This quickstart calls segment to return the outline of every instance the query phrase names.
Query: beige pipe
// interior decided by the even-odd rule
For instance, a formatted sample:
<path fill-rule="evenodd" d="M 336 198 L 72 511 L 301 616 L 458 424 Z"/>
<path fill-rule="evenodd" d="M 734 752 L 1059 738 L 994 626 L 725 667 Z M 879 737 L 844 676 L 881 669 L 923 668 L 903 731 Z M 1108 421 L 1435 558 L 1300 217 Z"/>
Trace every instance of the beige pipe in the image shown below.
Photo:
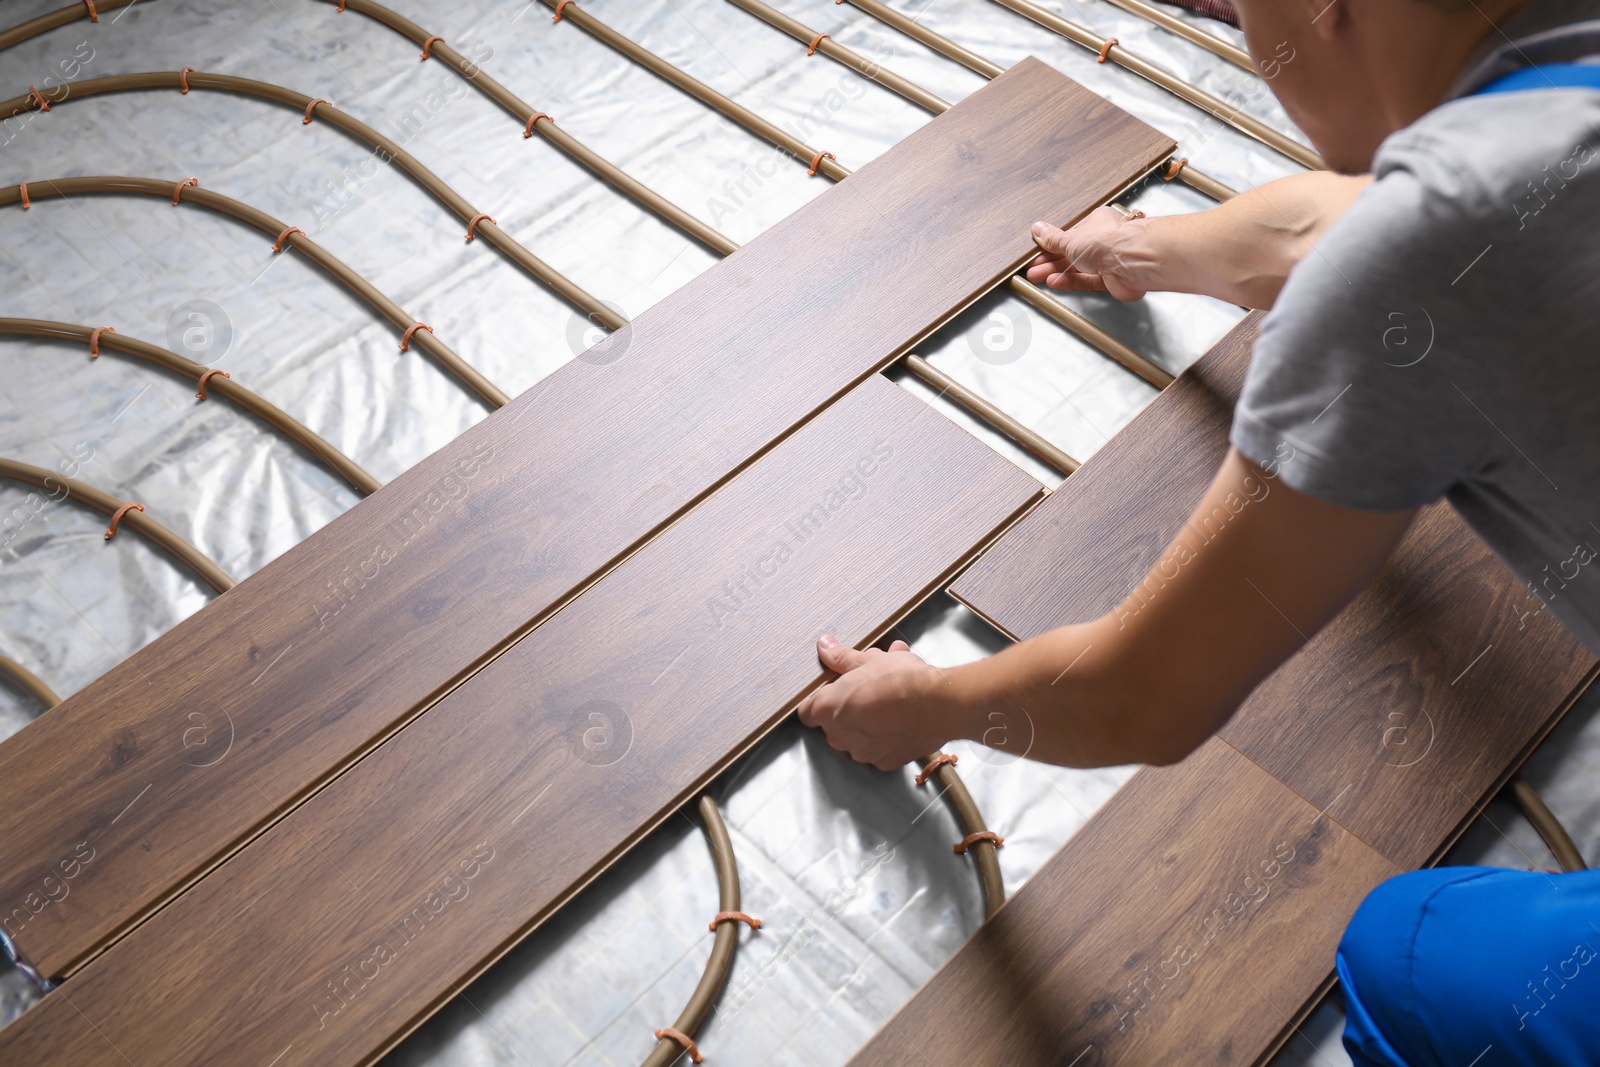
<path fill-rule="evenodd" d="M 1235 107 L 1129 51 L 1117 43 L 1053 13 L 1029 0 L 991 0 L 996 3 L 1137 74 L 1299 164 L 1313 170 L 1326 169 L 1326 162 L 1315 151 Z M 852 4 L 882 6 L 877 0 L 849 0 Z"/>
<path fill-rule="evenodd" d="M 1540 795 L 1521 775 L 1517 775 L 1510 783 L 1511 794 L 1524 816 L 1540 835 L 1564 872 L 1573 872 L 1587 869 L 1582 855 L 1568 832 Z"/>
<path fill-rule="evenodd" d="M 1242 69 L 1254 74 L 1259 73 L 1247 52 L 1144 0 L 1108 0 L 1114 5 L 1184 38 Z"/>
<path fill-rule="evenodd" d="M 215 374 L 206 381 L 206 392 L 230 401 L 301 446 L 364 495 L 373 493 L 381 484 L 370 474 L 303 424 L 246 387 L 221 374 Z M 115 351 L 145 361 L 198 384 L 209 368 L 170 351 L 116 332 L 104 331 L 99 334 L 98 346 L 101 351 Z M 52 321 L 0 317 L 0 335 L 47 337 L 90 344 L 95 332 L 93 327 Z"/>
<path fill-rule="evenodd" d="M 1109 49 L 1109 58 L 1202 109 L 1235 126 L 1234 117 L 1247 125 L 1258 126 L 1261 133 L 1304 152 L 1304 147 L 1203 91 L 1117 46 Z M 876 0 L 847 0 L 854 6 L 911 38 L 984 78 L 999 78 L 1005 67 L 981 56 Z M 1038 12 L 1038 18 L 1014 5 L 1013 0 L 994 0 L 1003 4 L 1095 53 L 1099 53 L 1106 39 L 1032 5 L 1026 5 Z M 1223 183 L 1185 167 L 1184 182 L 1192 176 L 1205 184 L 1205 188 L 1196 184 L 1194 189 L 1228 189 Z M 1282 152 L 1282 146 L 1268 145 Z M 1254 137 L 1250 130 L 1242 130 Z"/>
<path fill-rule="evenodd" d="M 159 89 L 220 91 L 246 95 L 286 106 L 317 121 L 321 121 L 374 148 L 454 214 L 476 234 L 507 256 L 515 265 L 608 329 L 615 329 L 622 322 L 605 304 L 560 273 L 502 230 L 498 225 L 394 141 L 320 98 L 316 100 L 298 91 L 256 80 L 190 70 L 109 76 L 73 83 L 70 94 L 50 104 L 55 105 L 104 93 Z M 30 94 L 0 102 L 0 119 L 36 109 L 40 106 Z"/>
<path fill-rule="evenodd" d="M 955 813 L 962 832 L 967 835 L 983 832 L 986 828 L 980 811 L 955 769 L 953 762 L 945 762 L 929 776 L 942 787 L 944 796 Z M 985 840 L 976 842 L 969 849 L 977 867 L 985 905 L 985 919 L 991 919 L 1005 901 L 1005 892 L 995 844 Z M 925 767 L 944 754 L 936 753 L 922 759 L 921 763 Z"/>
<path fill-rule="evenodd" d="M 235 580 L 191 544 L 139 509 L 129 509 L 121 516 L 120 525 L 130 528 L 185 565 L 220 594 L 234 587 Z M 61 493 L 60 499 L 70 498 L 108 516 L 115 516 L 126 502 L 87 484 L 46 469 L 0 457 L 0 477 L 35 486 L 51 494 Z"/>
<path fill-rule="evenodd" d="M 673 1024 L 673 1028 L 693 1039 L 710 1014 L 731 970 L 738 947 L 739 923 L 730 921 L 719 924 L 705 970 L 688 1003 Z M 712 850 L 719 883 L 719 912 L 739 912 L 741 904 L 739 878 L 731 840 L 716 804 L 709 796 L 702 796 L 699 809 Z M 667 1067 L 677 1061 L 685 1049 L 671 1038 L 660 1038 L 652 1052 L 644 1061 L 644 1067 Z"/>
<path fill-rule="evenodd" d="M 417 321 L 358 274 L 301 232 L 285 236 L 284 247 L 292 247 L 348 288 L 397 328 L 408 331 Z M 179 183 L 136 177 L 114 176 L 88 176 L 28 182 L 28 191 L 32 199 L 90 193 L 136 193 L 173 199 Z M 510 398 L 428 330 L 415 330 L 409 342 L 418 346 L 488 404 L 496 409 L 505 405 Z M 183 187 L 179 202 L 209 209 L 242 222 L 275 239 L 287 229 L 281 221 L 244 203 L 199 187 Z M 19 186 L 0 186 L 0 207 L 21 202 L 22 192 Z"/>
<path fill-rule="evenodd" d="M 560 128 L 552 118 L 540 118 L 532 124 L 533 132 L 643 206 L 715 252 L 726 255 L 738 247 L 716 230 L 630 176 Z M 454 69 L 478 91 L 498 104 L 525 127 L 530 117 L 545 114 L 526 102 L 442 40 L 433 40 L 429 53 Z M 434 37 L 415 23 L 374 0 L 346 0 L 346 9 L 366 16 L 420 45 Z M 597 319 L 609 329 L 616 329 L 620 322 L 613 324 Z"/>
<path fill-rule="evenodd" d="M 0 49 L 8 48 L 47 31 L 90 17 L 90 10 L 82 0 L 73 4 L 0 31 Z M 139 0 L 95 0 L 96 15 L 112 10 L 130 6 Z"/>
<path fill-rule="evenodd" d="M 792 157 L 808 162 L 819 160 L 819 172 L 834 180 L 841 180 L 852 172 L 821 153 L 605 25 L 574 3 L 563 4 L 563 17 L 713 109 L 788 152 Z M 1013 292 L 1050 318 L 1158 388 L 1164 388 L 1174 377 L 1120 342 L 1082 316 L 1044 294 L 1020 277 L 1013 276 L 1008 282 Z M 553 7 L 557 0 L 545 0 Z"/>
<path fill-rule="evenodd" d="M 1033 455 L 1065 475 L 1070 475 L 1080 466 L 1079 462 L 1047 440 L 1022 424 L 984 398 L 970 390 L 913 353 L 904 359 L 909 372 L 976 417 L 997 429 Z"/>
<path fill-rule="evenodd" d="M 40 678 L 17 661 L 0 654 L 0 676 L 9 680 L 28 693 L 47 709 L 51 708 L 60 702 L 59 696 Z"/>

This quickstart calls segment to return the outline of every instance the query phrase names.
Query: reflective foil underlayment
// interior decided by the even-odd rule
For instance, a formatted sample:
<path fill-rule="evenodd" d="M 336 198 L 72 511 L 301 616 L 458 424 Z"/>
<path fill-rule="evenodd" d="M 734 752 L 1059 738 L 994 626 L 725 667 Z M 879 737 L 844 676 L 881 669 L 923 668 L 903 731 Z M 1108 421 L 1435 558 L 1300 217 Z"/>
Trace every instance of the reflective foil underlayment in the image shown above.
<path fill-rule="evenodd" d="M 842 1065 L 978 926 L 983 904 L 953 818 L 929 788 L 853 765 L 793 723 L 780 728 L 712 785 L 733 836 L 747 911 L 764 919 L 760 933 L 747 933 L 727 990 L 699 1041 L 716 1063 Z M 397 353 L 395 331 L 296 255 L 272 256 L 262 235 L 221 217 L 146 197 L 83 197 L 0 211 L 0 315 L 109 326 L 230 372 L 386 481 L 481 419 L 487 411 L 417 351 Z M 9 87 L 187 66 L 273 82 L 332 102 L 395 139 L 541 258 L 631 316 L 714 263 L 713 256 L 579 168 L 398 35 L 363 17 L 310 0 L 241 4 L 146 0 L 0 51 L 0 83 Z M 590 323 L 481 242 L 463 243 L 461 223 L 368 148 L 285 108 L 220 93 L 167 91 L 95 97 L 7 123 L 0 144 L 0 182 L 93 174 L 188 178 L 301 226 L 512 395 L 528 388 L 598 338 Z M 227 403 L 199 402 L 185 383 L 116 355 L 90 362 L 82 345 L 0 337 L 0 454 L 45 467 L 76 461 L 82 480 L 134 501 L 242 580 L 359 499 L 342 481 Z M 626 1064 L 640 1061 L 685 1003 L 703 967 L 718 899 L 709 850 L 690 809 L 661 828 L 388 1056 L 401 1064 Z M 525 0 L 470 0 L 446 6 L 396 0 L 390 5 L 452 44 L 603 156 L 739 242 L 748 241 L 827 187 L 752 136 Z M 103 517 L 0 483 L 0 512 L 16 517 L 0 544 L 0 648 L 68 696 L 205 604 L 213 594 L 134 535 L 105 542 Z M 589 1 L 584 6 L 628 36 L 856 168 L 921 126 L 929 116 L 721 0 Z M 1150 400 L 1154 390 L 1004 292 L 984 299 L 927 341 L 920 355 L 1083 460 Z M 1241 190 L 1298 168 L 1177 99 L 985 0 L 897 0 L 897 8 L 1003 66 L 1033 53 L 1176 139 L 1196 166 Z M 1007 839 L 1000 860 L 1012 893 L 1114 792 L 1132 770 L 1066 771 L 959 744 L 960 770 L 990 824 Z M 1238 321 L 1240 309 L 1203 298 L 1158 294 L 1132 306 L 1089 295 L 1061 298 L 1142 353 L 1177 373 Z M 1045 3 L 1274 125 L 1293 131 L 1261 80 L 1102 1 Z M 984 81 L 852 8 L 821 0 L 776 0 L 777 8 L 954 102 Z M 1552 743 L 1529 771 L 1591 856 L 1600 844 L 1596 733 L 1577 712 L 1559 760 Z M 952 665 L 998 649 L 1005 640 L 942 594 L 898 627 L 930 661 Z M 1210 202 L 1181 184 L 1151 180 L 1122 199 L 1152 215 L 1202 209 Z M 894 377 L 1051 485 L 1060 477 L 911 378 Z M 1488 861 L 1525 866 L 1515 848 L 1544 857 L 1516 817 L 1490 809 L 1512 839 L 1487 842 Z M 0 686 L 0 738 L 41 712 L 31 699 Z M 33 1000 L 19 974 L 0 972 L 0 1024 Z M 0 17 L 7 26 L 61 6 L 64 0 L 11 0 Z"/>

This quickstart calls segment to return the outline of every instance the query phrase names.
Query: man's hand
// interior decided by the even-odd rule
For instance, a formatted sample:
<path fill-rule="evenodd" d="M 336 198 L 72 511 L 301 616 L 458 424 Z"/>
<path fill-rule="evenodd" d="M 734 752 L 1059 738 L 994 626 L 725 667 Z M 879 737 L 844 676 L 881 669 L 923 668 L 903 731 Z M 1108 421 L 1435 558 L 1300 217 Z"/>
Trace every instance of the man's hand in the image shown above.
<path fill-rule="evenodd" d="M 1031 235 L 1042 250 L 1027 268 L 1028 281 L 1062 291 L 1103 291 L 1122 301 L 1140 300 L 1147 292 L 1193 292 L 1251 308 L 1271 308 L 1290 272 L 1372 179 L 1309 171 L 1265 183 L 1206 211 L 1132 219 L 1111 206 L 1100 207 L 1068 231 L 1043 223 L 1034 223 Z"/>
<path fill-rule="evenodd" d="M 1095 210 L 1070 230 L 1064 230 L 1043 222 L 1034 223 L 1031 233 L 1042 250 L 1028 266 L 1026 276 L 1029 281 L 1055 290 L 1107 292 L 1119 301 L 1134 301 L 1143 298 L 1146 290 L 1137 284 L 1137 263 L 1130 260 L 1130 250 L 1126 241 L 1126 228 L 1138 224 L 1113 207 L 1105 206 Z"/>
<path fill-rule="evenodd" d="M 881 770 L 892 770 L 934 751 L 952 736 L 939 724 L 940 672 L 911 651 L 905 641 L 894 641 L 887 652 L 876 648 L 859 651 L 844 645 L 831 635 L 825 635 L 816 642 L 821 663 L 841 677 L 814 690 L 797 707 L 801 723 L 823 728 L 830 746 Z"/>

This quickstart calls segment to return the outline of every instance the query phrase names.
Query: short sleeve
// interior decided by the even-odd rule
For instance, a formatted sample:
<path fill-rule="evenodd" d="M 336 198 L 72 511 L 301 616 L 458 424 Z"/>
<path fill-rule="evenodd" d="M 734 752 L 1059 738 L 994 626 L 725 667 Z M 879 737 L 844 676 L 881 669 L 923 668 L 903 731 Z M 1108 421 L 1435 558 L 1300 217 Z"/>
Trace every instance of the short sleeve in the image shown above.
<path fill-rule="evenodd" d="M 1335 505 L 1366 510 L 1403 510 L 1435 501 L 1472 472 L 1484 453 L 1486 424 L 1472 405 L 1483 380 L 1475 355 L 1489 338 L 1462 335 L 1464 322 L 1483 333 L 1484 314 L 1463 315 L 1463 300 L 1486 299 L 1471 264 L 1487 243 L 1481 200 L 1461 178 L 1421 151 L 1426 167 L 1393 166 L 1371 185 L 1296 267 L 1262 326 L 1236 412 L 1230 440 L 1244 455 L 1297 490 Z"/>

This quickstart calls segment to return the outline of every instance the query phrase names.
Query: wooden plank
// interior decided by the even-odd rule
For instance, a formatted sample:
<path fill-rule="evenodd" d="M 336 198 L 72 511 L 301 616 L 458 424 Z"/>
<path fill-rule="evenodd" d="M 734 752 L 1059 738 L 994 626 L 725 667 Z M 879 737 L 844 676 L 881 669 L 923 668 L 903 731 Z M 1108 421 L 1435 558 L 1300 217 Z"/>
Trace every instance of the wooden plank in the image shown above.
<path fill-rule="evenodd" d="M 1228 429 L 1262 315 L 1252 312 L 1068 478 L 1046 503 L 1004 538 L 955 583 L 950 592 L 1003 631 L 1021 640 L 1072 622 L 1087 621 L 1112 610 L 1141 579 L 1183 525 L 1226 454 Z"/>
<path fill-rule="evenodd" d="M 1255 691 L 1220 735 L 1405 870 L 1428 865 L 1439 857 L 1554 725 L 1594 674 L 1595 660 L 1444 503 L 1426 509 L 1372 586 Z"/>
<path fill-rule="evenodd" d="M 1425 865 L 1445 848 L 1552 726 L 1594 672 L 1595 661 L 1494 557 L 1446 504 L 1425 509 L 1395 555 L 1371 586 L 1248 698 L 1220 735 L 1404 869 Z M 1067 481 L 1065 485 L 956 583 L 954 594 L 1005 630 L 1023 638 L 1107 612 L 1142 578 L 1198 501 L 1225 452 L 1232 407 L 1245 370 L 1257 316 L 1251 316 Z"/>
<path fill-rule="evenodd" d="M 1398 870 L 1329 817 L 1215 738 L 1177 767 L 1142 769 L 972 937 L 851 1062 L 853 1067 L 907 1064 L 1106 1067 L 1115 1064 L 1246 1065 L 1275 1041 L 1304 1003 L 1319 992 L 1332 974 L 1334 949 L 1348 919 L 1368 890 Z"/>
<path fill-rule="evenodd" d="M 367 1063 L 510 946 L 776 722 L 819 677 L 813 639 L 825 630 L 862 642 L 934 589 L 987 538 L 1043 494 L 1039 484 L 883 377 L 874 375 L 473 679 L 103 954 L 0 1034 L 0 1062 L 86 1065 L 135 1063 L 333 1065 Z"/>
<path fill-rule="evenodd" d="M 48 975 L 61 976 L 236 849 L 557 610 L 562 603 L 807 417 L 901 353 L 1029 258 L 1031 220 L 1077 218 L 1170 153 L 1172 142 L 1039 62 L 1026 60 L 683 288 L 0 746 L 0 913 L 29 959 Z"/>

